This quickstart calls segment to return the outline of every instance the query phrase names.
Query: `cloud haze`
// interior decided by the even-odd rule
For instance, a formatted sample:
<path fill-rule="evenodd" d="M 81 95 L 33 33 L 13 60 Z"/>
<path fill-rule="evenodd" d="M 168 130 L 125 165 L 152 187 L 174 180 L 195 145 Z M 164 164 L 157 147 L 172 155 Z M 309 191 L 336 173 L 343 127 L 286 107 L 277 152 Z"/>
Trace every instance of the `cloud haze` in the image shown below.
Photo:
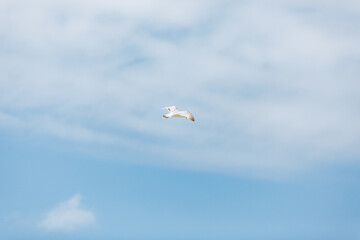
<path fill-rule="evenodd" d="M 193 168 L 262 174 L 297 171 L 328 162 L 338 162 L 359 157 L 360 129 L 359 91 L 360 31 L 356 26 L 359 19 L 360 4 L 356 1 L 250 1 L 161 1 L 105 1 L 38 1 L 36 5 L 21 1 L 2 1 L 0 17 L 0 63 L 2 67 L 0 74 L 0 127 L 16 129 L 19 125 L 27 131 L 53 136 L 71 141 L 143 149 L 147 152 L 173 156 L 167 164 Z M 160 106 L 177 105 L 193 112 L 198 122 L 192 125 L 185 121 L 162 120 Z"/>
<path fill-rule="evenodd" d="M 46 230 L 51 231 L 74 230 L 83 227 L 88 226 L 95 223 L 96 219 L 94 213 L 88 210 L 83 209 L 81 206 L 81 201 L 82 197 L 80 194 L 76 194 L 68 200 L 60 204 L 48 212 L 43 220 L 39 224 L 40 227 Z"/>

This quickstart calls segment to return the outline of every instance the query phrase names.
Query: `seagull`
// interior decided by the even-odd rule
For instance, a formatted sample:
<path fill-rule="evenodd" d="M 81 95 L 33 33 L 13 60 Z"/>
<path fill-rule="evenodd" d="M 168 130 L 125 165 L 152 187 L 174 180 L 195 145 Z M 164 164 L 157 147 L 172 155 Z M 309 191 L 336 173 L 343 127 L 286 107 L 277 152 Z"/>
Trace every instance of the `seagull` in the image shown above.
<path fill-rule="evenodd" d="M 177 107 L 175 106 L 168 106 L 170 107 L 165 107 L 161 109 L 166 109 L 170 112 L 168 114 L 164 115 L 163 114 L 163 118 L 178 117 L 184 117 L 189 120 L 194 121 L 196 121 L 195 120 L 193 116 L 190 112 L 186 111 L 179 111 Z"/>

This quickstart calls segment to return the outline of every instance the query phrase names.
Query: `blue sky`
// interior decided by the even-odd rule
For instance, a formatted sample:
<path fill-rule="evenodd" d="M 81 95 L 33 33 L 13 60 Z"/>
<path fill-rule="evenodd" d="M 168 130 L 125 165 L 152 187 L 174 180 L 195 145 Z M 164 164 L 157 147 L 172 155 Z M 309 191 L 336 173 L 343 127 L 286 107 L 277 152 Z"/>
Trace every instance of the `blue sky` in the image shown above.
<path fill-rule="evenodd" d="M 166 1 L 162 0 L 116 1 L 4 1 L 0 5 L 0 239 L 346 239 L 360 239 L 359 145 L 360 141 L 360 67 L 360 29 L 360 4 L 356 1 L 216 1 Z M 180 119 L 162 119 L 162 107 L 174 104 L 195 114 L 196 123 Z"/>

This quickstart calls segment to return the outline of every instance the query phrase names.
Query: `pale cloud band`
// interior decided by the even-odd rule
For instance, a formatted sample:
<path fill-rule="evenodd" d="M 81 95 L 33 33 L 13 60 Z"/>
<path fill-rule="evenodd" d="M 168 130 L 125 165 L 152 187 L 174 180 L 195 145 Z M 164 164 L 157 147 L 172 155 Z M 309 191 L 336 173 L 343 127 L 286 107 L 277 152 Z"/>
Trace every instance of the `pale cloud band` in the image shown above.
<path fill-rule="evenodd" d="M 87 143 L 106 144 L 110 147 L 126 146 L 171 157 L 166 164 L 192 168 L 226 171 L 252 172 L 258 174 L 276 173 L 304 169 L 326 162 L 342 162 L 348 159 L 359 159 L 360 129 L 359 58 L 360 29 L 356 28 L 359 17 L 360 1 L 165 1 L 92 1 L 40 1 L 36 4 L 28 4 L 24 1 L 1 1 L 0 30 L 2 43 L 0 47 L 0 125 L 14 130 L 20 124 L 23 128 L 68 140 Z M 162 121 L 160 107 L 173 104 L 188 109 L 195 114 L 198 120 L 194 126 L 178 121 Z"/>
<path fill-rule="evenodd" d="M 39 223 L 39 227 L 45 230 L 50 231 L 67 231 L 74 230 L 94 224 L 96 220 L 94 213 L 92 211 L 84 209 L 81 205 L 81 201 L 82 197 L 80 194 L 75 194 L 71 198 L 55 207 L 45 214 L 45 218 Z"/>

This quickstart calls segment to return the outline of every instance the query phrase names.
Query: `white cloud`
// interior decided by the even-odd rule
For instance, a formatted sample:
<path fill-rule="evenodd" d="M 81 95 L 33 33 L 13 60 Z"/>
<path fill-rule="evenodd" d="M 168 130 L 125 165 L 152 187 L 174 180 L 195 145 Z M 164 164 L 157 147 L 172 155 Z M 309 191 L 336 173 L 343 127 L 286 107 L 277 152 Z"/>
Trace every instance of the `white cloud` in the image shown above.
<path fill-rule="evenodd" d="M 94 224 L 96 220 L 94 213 L 88 210 L 83 209 L 81 206 L 81 200 L 82 196 L 80 194 L 76 194 L 68 200 L 60 204 L 48 212 L 43 220 L 39 223 L 39 227 L 40 227 L 46 230 L 52 231 L 61 230 L 59 231 L 65 230 L 65 231 L 69 230 L 73 230 Z"/>
<path fill-rule="evenodd" d="M 260 175 L 267 172 L 286 172 L 306 168 L 329 161 L 343 161 L 347 158 L 358 159 L 360 138 L 359 81 L 359 53 L 360 31 L 354 23 L 358 21 L 358 1 L 272 1 L 162 1 L 137 1 L 135 5 L 129 1 L 35 1 L 28 5 L 22 1 L 2 1 L 0 20 L 1 51 L 0 58 L 0 108 L 4 110 L 0 117 L 0 124 L 15 128 L 20 125 L 35 131 L 75 141 L 127 146 L 174 156 L 166 163 L 191 168 L 252 172 Z M 188 108 L 196 114 L 196 124 L 190 125 L 184 121 L 163 121 L 157 109 L 169 103 Z M 145 140 L 155 138 L 159 141 Z"/>

